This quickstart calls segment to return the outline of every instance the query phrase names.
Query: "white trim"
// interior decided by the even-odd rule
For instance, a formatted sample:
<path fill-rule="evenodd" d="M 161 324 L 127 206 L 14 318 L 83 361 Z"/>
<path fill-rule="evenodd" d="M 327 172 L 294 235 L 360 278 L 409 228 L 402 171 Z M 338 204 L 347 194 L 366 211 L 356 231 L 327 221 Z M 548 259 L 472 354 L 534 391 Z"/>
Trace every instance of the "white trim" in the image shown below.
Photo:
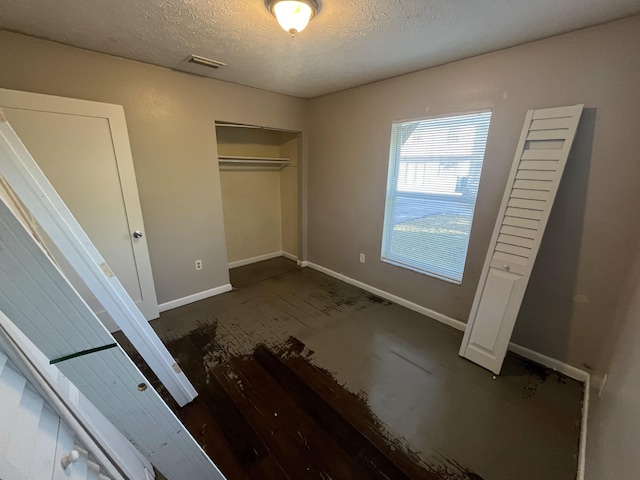
<path fill-rule="evenodd" d="M 308 267 L 321 272 L 372 293 L 380 297 L 393 302 L 429 317 L 440 322 L 450 326 L 460 331 L 465 331 L 467 325 L 460 320 L 454 319 L 443 314 L 417 304 L 403 298 L 379 289 L 316 264 L 308 261 L 304 261 L 300 263 L 302 267 Z M 589 378 L 589 373 L 565 363 L 516 344 L 510 342 L 509 350 L 523 357 L 559 372 L 569 377 L 582 382 L 586 382 Z"/>
<path fill-rule="evenodd" d="M 441 322 L 463 332 L 465 328 L 465 323 L 400 297 L 379 289 L 316 264 L 304 260 L 301 264 L 302 267 L 308 267 L 355 286 L 372 293 L 380 297 L 393 302 Z"/>
<path fill-rule="evenodd" d="M 589 373 L 553 358 L 534 351 L 525 347 L 513 343 L 509 343 L 509 350 L 534 362 L 549 368 L 581 382 L 587 382 L 590 376 Z"/>
<path fill-rule="evenodd" d="M 282 256 L 287 259 L 297 262 L 299 262 L 299 260 L 298 256 L 295 255 L 287 252 L 286 251 L 282 251 Z"/>
<path fill-rule="evenodd" d="M 586 451 L 587 445 L 587 431 L 591 382 L 590 377 L 587 373 L 587 377 L 584 384 L 584 392 L 582 412 L 581 428 L 579 446 L 577 480 L 584 480 L 585 476 Z"/>
<path fill-rule="evenodd" d="M 231 284 L 226 284 L 224 285 L 207 290 L 194 294 L 180 298 L 158 305 L 159 310 L 161 313 L 179 307 L 201 300 L 224 293 L 228 292 L 232 290 Z"/>
<path fill-rule="evenodd" d="M 229 269 L 243 266 L 258 262 L 275 258 L 282 256 L 284 252 L 281 250 L 279 251 L 273 252 L 249 258 L 228 263 L 228 267 Z"/>

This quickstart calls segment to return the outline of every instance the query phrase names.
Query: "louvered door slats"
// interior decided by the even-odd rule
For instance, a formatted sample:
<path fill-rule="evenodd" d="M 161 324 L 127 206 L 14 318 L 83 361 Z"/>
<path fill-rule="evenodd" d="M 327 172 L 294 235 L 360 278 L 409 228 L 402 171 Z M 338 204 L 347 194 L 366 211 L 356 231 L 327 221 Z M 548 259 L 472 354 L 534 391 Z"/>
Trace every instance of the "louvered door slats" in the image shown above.
<path fill-rule="evenodd" d="M 583 105 L 529 111 L 525 121 L 498 217 L 467 327 L 460 354 L 493 371 L 499 373 L 532 268 L 575 133 Z"/>

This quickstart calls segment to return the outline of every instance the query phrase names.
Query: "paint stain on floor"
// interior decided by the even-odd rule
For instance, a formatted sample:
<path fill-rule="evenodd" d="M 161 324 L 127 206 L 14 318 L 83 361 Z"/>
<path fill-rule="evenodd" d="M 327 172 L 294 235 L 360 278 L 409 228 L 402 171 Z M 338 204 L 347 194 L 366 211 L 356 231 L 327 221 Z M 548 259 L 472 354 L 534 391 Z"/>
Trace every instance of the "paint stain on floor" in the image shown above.
<path fill-rule="evenodd" d="M 179 410 L 157 380 L 151 381 L 229 479 L 346 478 L 391 478 L 523 480 L 574 480 L 576 473 L 582 390 L 579 383 L 512 354 L 507 357 L 502 375 L 497 377 L 457 356 L 461 333 L 355 287 L 281 259 L 231 270 L 232 284 L 240 287 L 232 292 L 163 313 L 160 319 L 151 323 L 200 394 L 192 403 Z M 150 380 L 154 377 L 121 334 L 117 338 Z"/>
<path fill-rule="evenodd" d="M 215 339 L 216 325 L 214 321 L 166 344 L 200 394 L 196 401 L 182 408 L 177 407 L 158 382 L 154 382 L 167 402 L 229 479 L 239 478 L 396 479 L 455 480 L 473 480 L 482 478 L 451 459 L 436 457 L 425 463 L 416 452 L 411 451 L 405 440 L 394 437 L 371 411 L 364 396 L 352 393 L 336 382 L 331 373 L 314 364 L 313 353 L 298 339 L 291 337 L 284 342 L 270 346 L 258 345 L 252 354 L 233 356 L 221 350 Z M 148 377 L 153 375 L 140 357 L 127 347 L 128 352 Z"/>

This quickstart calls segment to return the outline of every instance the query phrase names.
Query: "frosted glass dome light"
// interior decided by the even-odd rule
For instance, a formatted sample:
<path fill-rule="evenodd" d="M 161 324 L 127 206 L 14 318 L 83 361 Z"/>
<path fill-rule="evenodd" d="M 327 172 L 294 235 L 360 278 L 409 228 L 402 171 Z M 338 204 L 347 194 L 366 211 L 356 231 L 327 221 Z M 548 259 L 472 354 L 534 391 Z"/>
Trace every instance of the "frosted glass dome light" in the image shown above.
<path fill-rule="evenodd" d="M 318 12 L 318 6 L 316 2 L 312 0 L 269 0 L 267 6 L 276 18 L 283 29 L 293 36 L 305 29 L 311 19 Z"/>

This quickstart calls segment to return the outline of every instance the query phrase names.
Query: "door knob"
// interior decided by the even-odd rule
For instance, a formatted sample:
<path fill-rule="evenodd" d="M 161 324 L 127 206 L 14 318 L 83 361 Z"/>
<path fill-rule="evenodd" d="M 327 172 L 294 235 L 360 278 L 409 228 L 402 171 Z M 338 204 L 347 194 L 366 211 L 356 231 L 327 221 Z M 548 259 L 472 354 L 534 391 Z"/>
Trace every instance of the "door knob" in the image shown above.
<path fill-rule="evenodd" d="M 505 263 L 504 268 L 508 273 L 511 269 L 510 266 L 506 264 Z"/>
<path fill-rule="evenodd" d="M 138 239 L 143 237 L 143 233 L 141 231 L 137 230 L 133 232 L 133 237 L 137 239 Z"/>
<path fill-rule="evenodd" d="M 61 464 L 63 469 L 67 469 L 69 465 L 78 461 L 80 457 L 80 453 L 77 449 L 73 449 L 69 454 L 61 458 Z"/>

